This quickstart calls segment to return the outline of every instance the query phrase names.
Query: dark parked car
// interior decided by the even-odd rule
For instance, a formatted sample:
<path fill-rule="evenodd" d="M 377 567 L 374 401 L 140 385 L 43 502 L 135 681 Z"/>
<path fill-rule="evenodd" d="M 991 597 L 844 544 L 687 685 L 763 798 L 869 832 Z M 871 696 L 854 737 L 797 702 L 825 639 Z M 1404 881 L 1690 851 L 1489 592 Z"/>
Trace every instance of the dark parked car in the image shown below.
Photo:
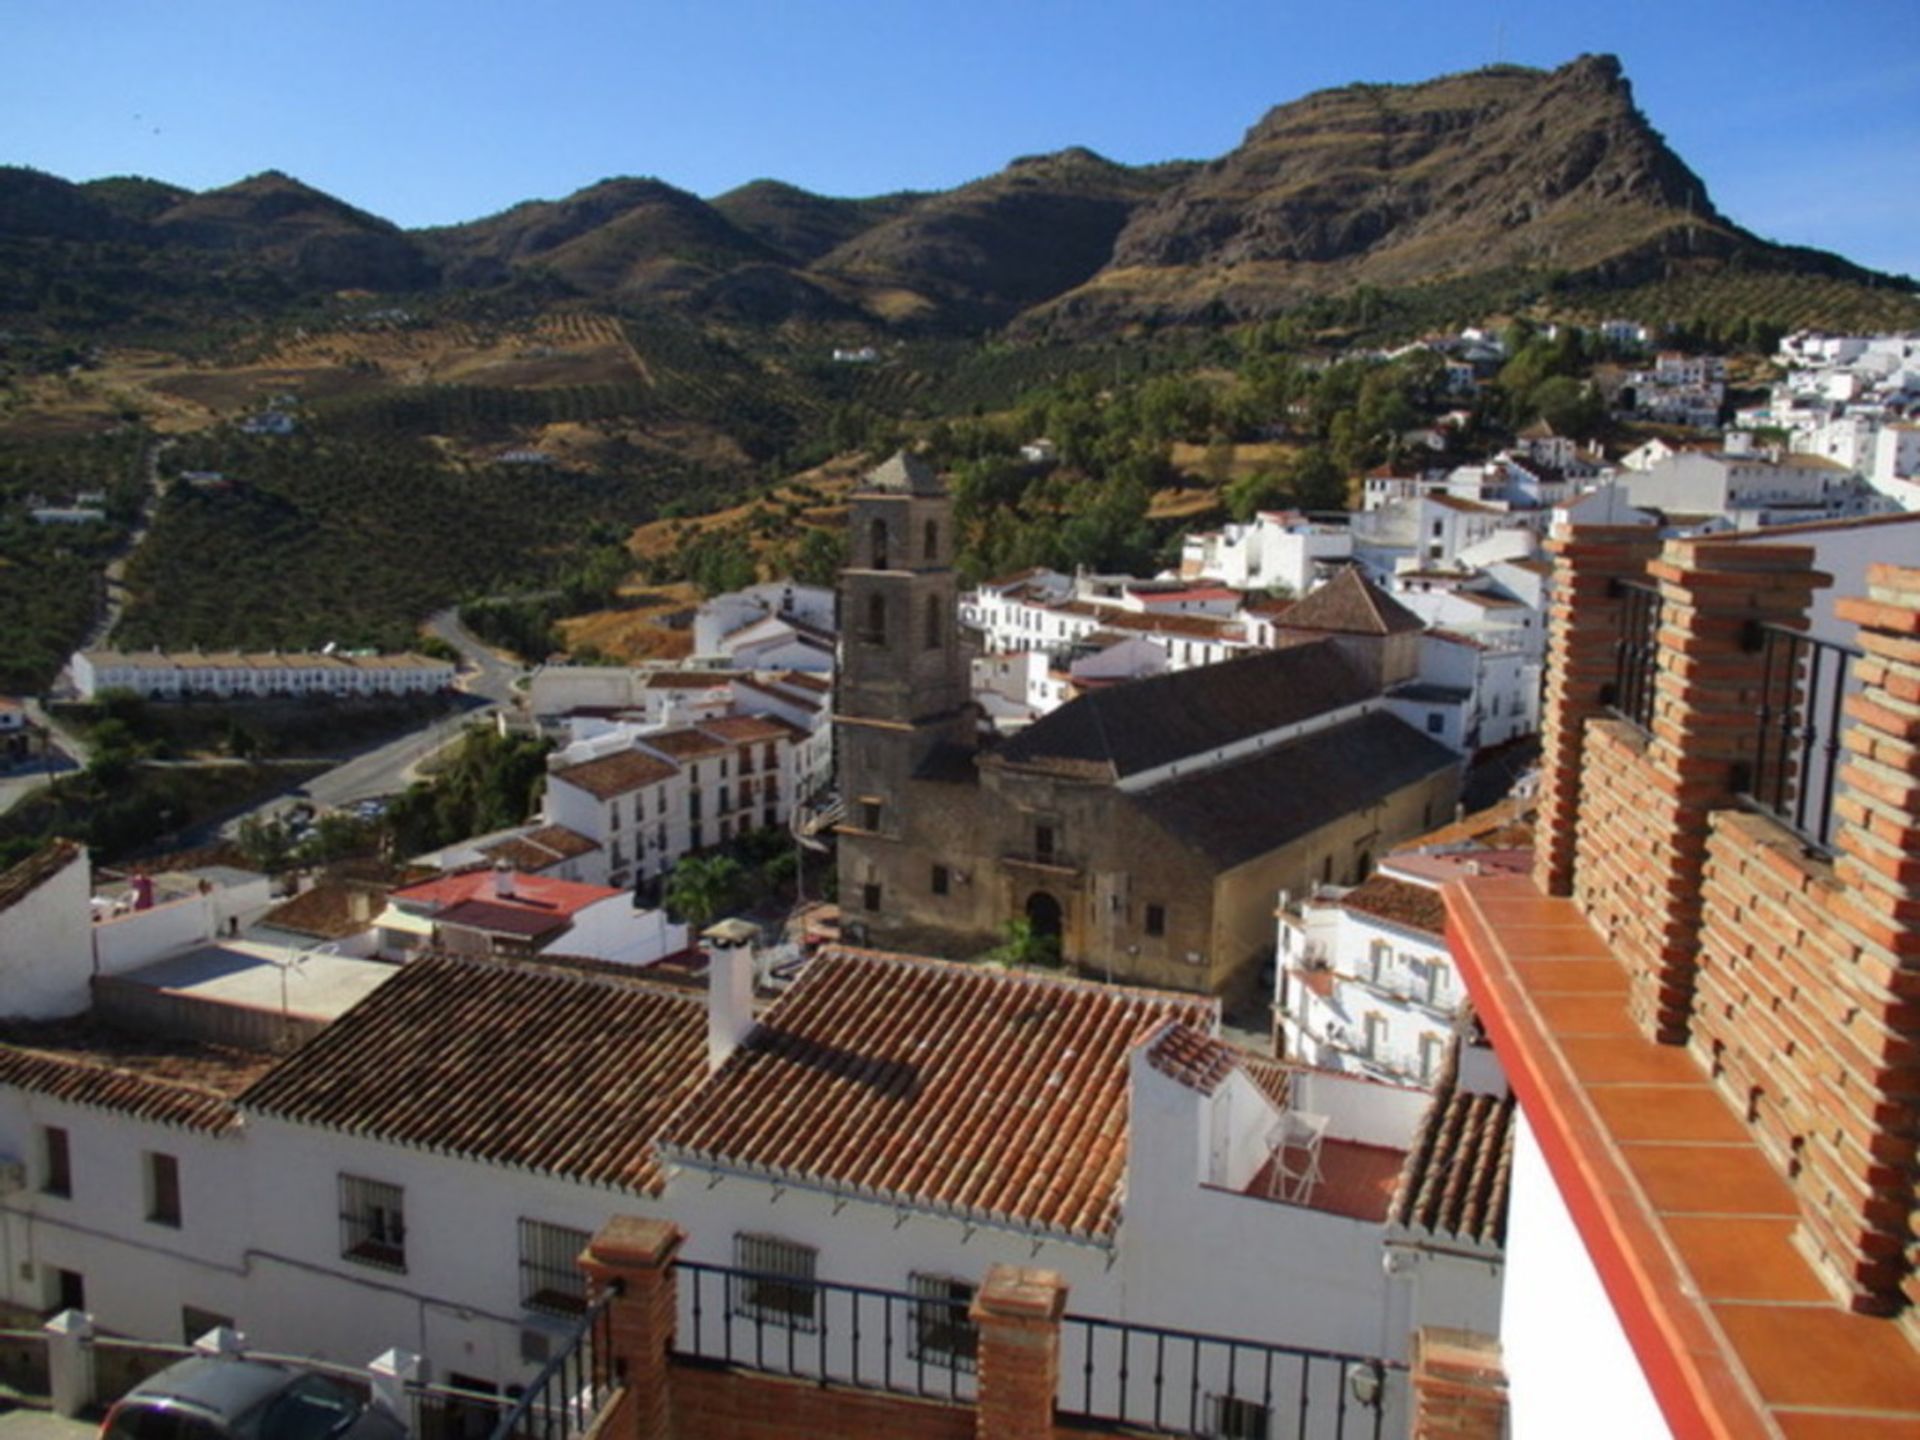
<path fill-rule="evenodd" d="M 102 1426 L 101 1440 L 403 1440 L 408 1428 L 395 1416 L 365 1404 L 350 1388 L 325 1375 L 263 1360 L 197 1355 L 173 1364 L 134 1388 L 111 1407 Z"/>

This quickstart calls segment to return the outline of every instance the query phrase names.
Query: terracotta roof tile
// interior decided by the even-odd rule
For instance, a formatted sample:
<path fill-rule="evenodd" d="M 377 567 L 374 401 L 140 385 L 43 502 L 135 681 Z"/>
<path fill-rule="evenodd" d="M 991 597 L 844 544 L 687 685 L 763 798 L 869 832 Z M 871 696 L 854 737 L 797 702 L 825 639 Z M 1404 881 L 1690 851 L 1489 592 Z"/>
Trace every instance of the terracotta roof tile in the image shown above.
<path fill-rule="evenodd" d="M 678 773 L 677 767 L 670 761 L 638 749 L 629 749 L 555 770 L 551 777 L 586 791 L 599 799 L 610 799 L 647 785 L 664 781 Z"/>
<path fill-rule="evenodd" d="M 656 1132 L 706 1074 L 706 1017 L 702 998 L 661 990 L 637 981 L 540 965 L 431 956 L 414 961 L 240 1098 L 241 1109 L 304 1124 L 643 1193 L 658 1193 L 663 1178 L 653 1149 Z"/>
<path fill-rule="evenodd" d="M 724 753 L 730 748 L 728 742 L 708 734 L 696 727 L 684 727 L 640 737 L 641 743 L 675 761 L 686 761 Z"/>
<path fill-rule="evenodd" d="M 1512 1176 L 1515 1129 L 1513 1096 L 1461 1091 L 1457 1084 L 1459 1053 L 1456 1041 L 1431 1106 L 1418 1127 L 1397 1184 L 1388 1217 L 1391 1223 L 1441 1236 L 1497 1246 L 1504 1244 Z"/>
<path fill-rule="evenodd" d="M 1239 1067 L 1235 1050 L 1223 1041 L 1183 1024 L 1174 1023 L 1167 1026 L 1148 1051 L 1147 1060 L 1155 1069 L 1191 1088 L 1210 1095 Z"/>
<path fill-rule="evenodd" d="M 665 1132 L 662 1147 L 674 1158 L 777 1177 L 801 1177 L 834 1190 L 1066 1234 L 1104 1236 L 1117 1224 L 1127 1145 L 1128 1057 L 1133 1047 L 1172 1019 L 1207 1032 L 1218 1022 L 1214 1001 L 835 947 L 825 949 Z"/>
<path fill-rule="evenodd" d="M 1437 889 L 1375 874 L 1346 894 L 1339 903 L 1348 910 L 1375 917 L 1439 938 L 1445 933 L 1445 906 Z"/>
<path fill-rule="evenodd" d="M 0 1028 L 0 1083 L 73 1103 L 114 1111 L 146 1120 L 215 1133 L 229 1129 L 239 1119 L 232 1098 L 274 1065 L 270 1055 L 199 1044 L 128 1035 L 86 1019 L 43 1022 L 9 1022 Z"/>
<path fill-rule="evenodd" d="M 365 930 L 385 903 L 386 887 L 324 880 L 268 911 L 258 923 L 277 929 L 327 939 L 338 938 Z"/>
<path fill-rule="evenodd" d="M 792 739 L 800 733 L 797 728 L 776 717 L 733 715 L 702 721 L 698 728 L 703 732 L 720 740 L 735 743 L 751 743 L 769 740 Z"/>
<path fill-rule="evenodd" d="M 511 837 L 481 848 L 480 853 L 496 861 L 504 862 L 517 871 L 535 873 L 600 849 L 597 842 L 565 826 L 546 825 L 519 836 Z"/>

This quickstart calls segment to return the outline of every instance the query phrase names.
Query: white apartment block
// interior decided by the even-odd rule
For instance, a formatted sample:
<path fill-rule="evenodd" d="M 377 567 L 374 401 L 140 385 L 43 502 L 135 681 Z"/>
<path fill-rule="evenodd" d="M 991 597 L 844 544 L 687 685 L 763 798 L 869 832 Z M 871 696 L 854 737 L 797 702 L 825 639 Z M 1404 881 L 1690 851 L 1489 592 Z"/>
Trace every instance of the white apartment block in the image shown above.
<path fill-rule="evenodd" d="M 318 653 L 160 652 L 95 651 L 75 652 L 69 670 L 80 697 L 90 700 L 109 690 L 129 691 L 146 698 L 221 699 L 321 696 L 341 697 L 432 693 L 453 686 L 456 670 L 454 663 L 411 653 L 372 655 Z"/>

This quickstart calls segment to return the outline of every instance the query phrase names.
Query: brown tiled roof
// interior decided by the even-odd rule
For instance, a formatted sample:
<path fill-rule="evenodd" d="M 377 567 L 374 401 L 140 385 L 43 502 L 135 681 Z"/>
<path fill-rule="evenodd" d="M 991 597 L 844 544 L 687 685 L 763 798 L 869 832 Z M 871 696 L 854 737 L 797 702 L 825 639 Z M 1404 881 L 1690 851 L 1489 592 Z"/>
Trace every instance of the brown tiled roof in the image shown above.
<path fill-rule="evenodd" d="M 322 881 L 268 911 L 258 923 L 277 929 L 327 939 L 338 938 L 365 930 L 382 908 L 387 887 L 331 881 Z M 356 916 L 357 900 L 361 913 Z"/>
<path fill-rule="evenodd" d="M 653 1149 L 655 1134 L 706 1073 L 706 1007 L 698 997 L 669 993 L 636 981 L 531 964 L 431 956 L 415 960 L 240 1098 L 242 1109 L 305 1124 L 607 1186 L 657 1194 L 662 1177 Z"/>
<path fill-rule="evenodd" d="M 1259 1090 L 1278 1108 L 1285 1109 L 1290 1103 L 1292 1067 L 1285 1062 L 1241 1053 L 1239 1057 L 1240 1067 Z"/>
<path fill-rule="evenodd" d="M 433 916 L 437 924 L 474 930 L 493 935 L 504 935 L 532 939 L 566 930 L 572 923 L 567 915 L 528 909 L 522 906 L 494 903 L 481 899 L 468 899 L 450 907 Z"/>
<path fill-rule="evenodd" d="M 1244 638 L 1244 627 L 1230 620 L 1200 615 L 1135 611 L 1083 601 L 1071 601 L 1048 607 L 1051 612 L 1096 619 L 1111 629 L 1175 635 L 1221 641 Z"/>
<path fill-rule="evenodd" d="M 729 748 L 728 743 L 693 727 L 684 727 L 641 737 L 642 743 L 677 761 L 683 761 L 723 753 Z"/>
<path fill-rule="evenodd" d="M 1345 908 L 1439 937 L 1444 934 L 1445 908 L 1439 890 L 1375 874 L 1346 894 L 1339 903 Z"/>
<path fill-rule="evenodd" d="M 80 855 L 82 847 L 75 841 L 57 838 L 48 841 L 35 852 L 0 874 L 0 911 L 4 911 L 19 902 L 74 861 Z"/>
<path fill-rule="evenodd" d="M 652 673 L 645 679 L 645 689 L 703 689 L 720 688 L 730 685 L 735 677 L 731 672 L 707 670 L 693 671 L 665 671 Z"/>
<path fill-rule="evenodd" d="M 1401 788 L 1460 764 L 1458 755 L 1386 713 L 1376 712 L 1224 765 L 1170 779 L 1129 799 L 1165 832 L 1199 851 L 1224 870 L 1269 853 L 1340 818 L 1381 802 Z M 1104 693 L 1124 698 L 1134 686 Z"/>
<path fill-rule="evenodd" d="M 555 770 L 552 777 L 584 790 L 602 800 L 613 798 L 649 784 L 660 782 L 677 774 L 677 767 L 667 760 L 637 749 L 629 749 Z"/>
<path fill-rule="evenodd" d="M 535 873 L 599 849 L 599 843 L 565 826 L 547 825 L 519 836 L 513 836 L 480 848 L 480 853 L 492 860 L 505 863 L 518 872 Z"/>
<path fill-rule="evenodd" d="M 718 739 L 735 743 L 750 743 L 768 740 L 791 739 L 798 733 L 795 727 L 775 717 L 736 715 L 701 721 L 698 728 L 703 732 Z"/>
<path fill-rule="evenodd" d="M 803 671 L 783 671 L 773 678 L 778 684 L 795 687 L 822 694 L 831 690 L 832 686 L 830 681 Z"/>
<path fill-rule="evenodd" d="M 220 1132 L 238 1121 L 232 1098 L 274 1065 L 273 1056 L 195 1043 L 129 1035 L 86 1019 L 41 1022 L 8 1022 L 0 1028 L 0 1083 L 57 1099 L 196 1130 Z"/>
<path fill-rule="evenodd" d="M 1457 1084 L 1459 1055 L 1456 1041 L 1430 1108 L 1419 1124 L 1395 1189 L 1388 1219 L 1393 1224 L 1488 1245 L 1503 1245 L 1511 1187 L 1514 1144 L 1514 1096 L 1462 1091 Z"/>
<path fill-rule="evenodd" d="M 1371 682 L 1328 640 L 1151 677 L 1086 693 L 1035 722 L 982 758 L 982 763 L 1029 767 L 1100 780 L 1113 780 L 1232 744 L 1239 740 L 1356 703 L 1376 693 Z"/>
<path fill-rule="evenodd" d="M 1446 509 L 1461 513 L 1484 514 L 1495 514 L 1504 513 L 1497 507 L 1444 494 L 1434 494 L 1426 497 L 1429 501 Z"/>
<path fill-rule="evenodd" d="M 1276 623 L 1286 628 L 1338 634 L 1381 636 L 1420 630 L 1425 623 L 1408 608 L 1370 582 L 1356 566 L 1347 566 L 1323 585 L 1275 616 Z"/>
<path fill-rule="evenodd" d="M 673 1157 L 776 1177 L 800 1178 L 842 1192 L 1069 1234 L 1107 1236 L 1117 1223 L 1127 1147 L 1128 1061 L 1130 1049 L 1172 1019 L 1209 1032 L 1218 1020 L 1214 1001 L 834 947 L 825 949 L 661 1137 Z"/>

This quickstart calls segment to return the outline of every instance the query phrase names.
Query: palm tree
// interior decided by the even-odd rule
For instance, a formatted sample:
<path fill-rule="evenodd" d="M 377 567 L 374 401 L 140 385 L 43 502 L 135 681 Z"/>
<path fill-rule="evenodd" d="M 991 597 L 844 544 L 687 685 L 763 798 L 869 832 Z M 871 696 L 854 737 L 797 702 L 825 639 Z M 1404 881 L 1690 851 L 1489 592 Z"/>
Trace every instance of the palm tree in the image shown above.
<path fill-rule="evenodd" d="M 690 856 L 682 859 L 669 875 L 664 895 L 666 908 L 679 916 L 694 934 L 702 931 L 738 901 L 744 873 L 739 863 L 725 854 L 709 857 Z"/>

